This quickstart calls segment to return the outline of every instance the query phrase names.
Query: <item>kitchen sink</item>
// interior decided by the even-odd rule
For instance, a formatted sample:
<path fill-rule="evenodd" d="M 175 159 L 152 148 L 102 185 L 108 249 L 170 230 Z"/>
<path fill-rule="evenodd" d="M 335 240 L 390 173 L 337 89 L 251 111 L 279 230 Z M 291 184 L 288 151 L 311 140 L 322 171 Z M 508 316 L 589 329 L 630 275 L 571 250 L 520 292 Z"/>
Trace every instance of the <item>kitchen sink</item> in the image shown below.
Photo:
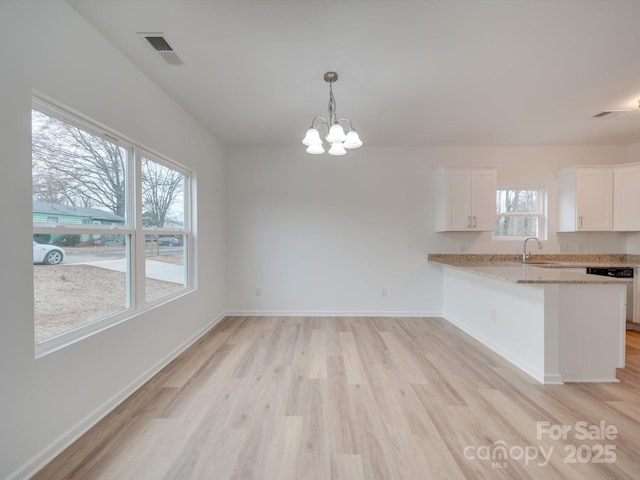
<path fill-rule="evenodd" d="M 559 267 L 562 262 L 542 261 L 529 261 L 525 263 L 519 261 L 514 262 L 506 262 L 500 263 L 497 265 L 519 266 L 517 265 L 524 266 L 545 267 L 549 268 L 554 267 Z"/>

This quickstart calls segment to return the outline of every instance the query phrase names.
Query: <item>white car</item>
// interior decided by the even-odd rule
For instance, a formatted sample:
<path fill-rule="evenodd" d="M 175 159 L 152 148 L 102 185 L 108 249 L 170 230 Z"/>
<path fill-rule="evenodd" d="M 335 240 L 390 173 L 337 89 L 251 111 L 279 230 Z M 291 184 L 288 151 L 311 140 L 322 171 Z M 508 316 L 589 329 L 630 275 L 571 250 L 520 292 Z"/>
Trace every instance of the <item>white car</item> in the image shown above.
<path fill-rule="evenodd" d="M 56 265 L 60 263 L 64 260 L 65 253 L 63 249 L 54 245 L 39 244 L 33 241 L 33 263 L 36 263 L 50 265 Z"/>

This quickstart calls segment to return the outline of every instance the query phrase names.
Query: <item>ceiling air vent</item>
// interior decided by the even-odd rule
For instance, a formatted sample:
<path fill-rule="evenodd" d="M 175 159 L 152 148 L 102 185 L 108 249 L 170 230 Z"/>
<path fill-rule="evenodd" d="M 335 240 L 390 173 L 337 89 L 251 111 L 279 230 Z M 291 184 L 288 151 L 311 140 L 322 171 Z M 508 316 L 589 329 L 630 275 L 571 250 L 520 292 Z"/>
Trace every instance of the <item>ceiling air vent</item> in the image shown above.
<path fill-rule="evenodd" d="M 176 66 L 184 64 L 183 62 L 178 56 L 165 38 L 163 33 L 144 33 L 138 33 L 156 53 L 157 52 L 166 63 Z"/>
<path fill-rule="evenodd" d="M 594 115 L 593 114 L 593 118 L 613 118 L 625 113 L 629 112 L 629 110 L 606 110 Z"/>

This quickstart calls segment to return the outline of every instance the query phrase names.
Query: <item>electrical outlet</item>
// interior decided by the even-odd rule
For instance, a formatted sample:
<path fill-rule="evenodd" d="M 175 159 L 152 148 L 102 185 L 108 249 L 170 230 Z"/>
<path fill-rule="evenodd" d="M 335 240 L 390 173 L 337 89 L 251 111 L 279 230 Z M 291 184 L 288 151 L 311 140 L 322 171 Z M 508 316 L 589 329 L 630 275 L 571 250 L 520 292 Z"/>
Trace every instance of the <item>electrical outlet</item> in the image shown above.
<path fill-rule="evenodd" d="M 387 295 L 387 289 L 385 288 L 384 287 L 381 291 L 381 295 L 382 297 L 386 297 Z"/>
<path fill-rule="evenodd" d="M 497 315 L 496 310 L 491 310 L 490 313 L 490 319 L 492 322 L 496 322 L 497 320 Z"/>
<path fill-rule="evenodd" d="M 255 291 L 255 295 L 259 297 L 260 295 L 261 297 L 261 288 L 256 288 Z"/>

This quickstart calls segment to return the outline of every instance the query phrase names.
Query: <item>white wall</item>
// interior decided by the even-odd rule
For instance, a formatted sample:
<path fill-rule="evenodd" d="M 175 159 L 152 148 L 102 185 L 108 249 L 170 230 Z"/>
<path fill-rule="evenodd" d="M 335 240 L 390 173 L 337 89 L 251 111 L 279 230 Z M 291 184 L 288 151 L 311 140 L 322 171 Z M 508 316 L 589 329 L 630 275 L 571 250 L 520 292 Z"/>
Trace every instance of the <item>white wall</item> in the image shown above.
<path fill-rule="evenodd" d="M 637 232 L 628 234 L 627 241 L 627 253 L 632 254 L 640 254 L 640 232 Z M 640 143 L 636 143 L 628 146 L 627 149 L 627 163 L 640 162 Z M 637 207 L 640 209 L 640 206 Z"/>
<path fill-rule="evenodd" d="M 47 0 L 22 2 L 0 1 L 0 41 L 4 47 L 0 54 L 0 158 L 3 174 L 0 180 L 0 202 L 3 206 L 4 229 L 0 279 L 0 385 L 0 478 L 23 478 L 98 415 L 123 393 L 176 349 L 220 315 L 224 307 L 224 161 L 221 146 L 189 116 L 69 7 L 64 1 Z M 195 170 L 197 201 L 196 234 L 206 246 L 197 252 L 199 290 L 180 299 L 40 359 L 34 359 L 33 292 L 31 262 L 31 171 L 30 116 L 32 88 Z"/>
<path fill-rule="evenodd" d="M 231 148 L 227 152 L 227 307 L 229 311 L 275 313 L 438 313 L 442 311 L 442 287 L 440 270 L 426 261 L 426 253 L 515 253 L 521 251 L 521 242 L 492 240 L 489 233 L 435 233 L 431 172 L 441 165 L 494 165 L 499 167 L 498 185 L 547 186 L 550 205 L 556 205 L 555 170 L 577 164 L 606 164 L 625 163 L 626 147 L 459 147 L 437 148 L 375 148 L 366 146 L 341 157 L 307 155 L 301 145 L 297 148 Z M 555 209 L 550 207 L 549 234 L 544 253 L 571 252 L 625 252 L 626 233 L 555 233 Z M 387 297 L 380 295 L 386 287 Z"/>

